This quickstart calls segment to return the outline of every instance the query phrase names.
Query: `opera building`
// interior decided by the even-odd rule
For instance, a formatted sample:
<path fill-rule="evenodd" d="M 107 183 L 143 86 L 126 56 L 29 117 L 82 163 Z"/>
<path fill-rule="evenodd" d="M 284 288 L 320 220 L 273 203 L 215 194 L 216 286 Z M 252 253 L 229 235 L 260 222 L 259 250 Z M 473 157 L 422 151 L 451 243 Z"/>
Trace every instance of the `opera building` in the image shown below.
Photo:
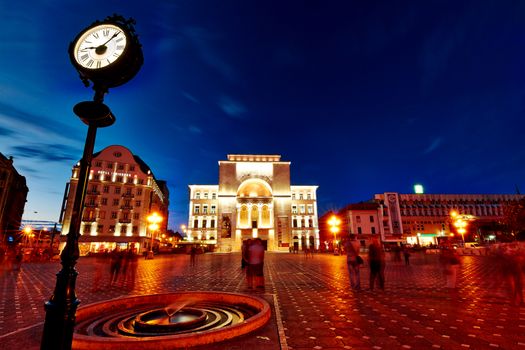
<path fill-rule="evenodd" d="M 251 238 L 261 238 L 268 251 L 287 251 L 294 246 L 299 249 L 319 247 L 319 231 L 318 226 L 316 192 L 318 186 L 293 186 L 290 182 L 290 162 L 281 160 L 281 155 L 247 155 L 229 154 L 226 160 L 219 161 L 219 185 L 189 185 L 190 202 L 188 228 L 186 233 L 189 241 L 196 241 L 208 244 L 215 244 L 218 251 L 226 252 L 239 251 L 243 240 Z"/>

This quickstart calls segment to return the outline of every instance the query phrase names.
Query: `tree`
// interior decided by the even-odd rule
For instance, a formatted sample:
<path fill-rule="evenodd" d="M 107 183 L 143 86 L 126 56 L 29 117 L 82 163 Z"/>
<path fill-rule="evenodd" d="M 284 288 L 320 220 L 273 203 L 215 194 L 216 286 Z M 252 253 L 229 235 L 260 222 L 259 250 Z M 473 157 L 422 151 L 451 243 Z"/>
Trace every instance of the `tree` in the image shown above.
<path fill-rule="evenodd" d="M 515 237 L 525 234 L 525 197 L 520 200 L 513 202 L 509 204 L 503 208 L 504 214 L 504 223 L 508 232 Z"/>

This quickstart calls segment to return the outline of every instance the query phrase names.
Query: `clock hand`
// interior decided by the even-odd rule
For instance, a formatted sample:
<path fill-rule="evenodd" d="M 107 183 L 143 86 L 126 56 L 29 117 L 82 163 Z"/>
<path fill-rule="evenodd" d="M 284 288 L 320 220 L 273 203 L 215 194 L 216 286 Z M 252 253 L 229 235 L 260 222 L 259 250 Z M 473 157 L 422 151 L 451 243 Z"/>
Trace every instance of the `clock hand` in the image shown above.
<path fill-rule="evenodd" d="M 121 31 L 119 31 L 117 32 L 103 44 L 102 44 L 95 48 L 95 53 L 99 55 L 103 55 L 106 51 L 107 49 L 106 44 L 110 41 L 114 39 L 117 35 L 121 33 Z"/>
<path fill-rule="evenodd" d="M 99 46 L 104 46 L 110 41 L 116 37 L 117 35 L 121 33 L 121 31 L 119 31 L 117 32 L 103 44 Z"/>

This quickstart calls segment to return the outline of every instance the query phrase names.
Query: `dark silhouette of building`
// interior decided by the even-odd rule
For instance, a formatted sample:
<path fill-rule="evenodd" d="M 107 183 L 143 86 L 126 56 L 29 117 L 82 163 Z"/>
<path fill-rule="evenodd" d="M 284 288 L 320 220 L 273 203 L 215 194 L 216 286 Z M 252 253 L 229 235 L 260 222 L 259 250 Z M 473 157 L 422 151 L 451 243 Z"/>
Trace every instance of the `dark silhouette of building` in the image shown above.
<path fill-rule="evenodd" d="M 12 157 L 7 158 L 0 152 L 0 234 L 2 239 L 1 244 L 9 243 L 9 237 L 16 241 L 20 229 L 22 216 L 24 211 L 28 190 L 25 177 L 19 174 L 14 167 Z"/>

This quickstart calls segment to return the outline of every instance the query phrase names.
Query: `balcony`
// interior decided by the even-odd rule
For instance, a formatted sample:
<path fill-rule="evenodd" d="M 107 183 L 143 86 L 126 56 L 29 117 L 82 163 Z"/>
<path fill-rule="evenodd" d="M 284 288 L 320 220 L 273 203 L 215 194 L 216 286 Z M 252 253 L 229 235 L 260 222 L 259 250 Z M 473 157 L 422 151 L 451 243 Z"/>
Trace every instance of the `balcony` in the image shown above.
<path fill-rule="evenodd" d="M 90 217 L 86 217 L 82 218 L 82 221 L 85 222 L 95 222 L 96 220 L 96 218 L 95 217 L 89 218 Z"/>
<path fill-rule="evenodd" d="M 94 190 L 87 190 L 87 194 L 90 195 L 99 195 L 101 194 L 100 191 Z"/>
<path fill-rule="evenodd" d="M 97 208 L 98 206 L 98 204 L 94 203 L 85 203 L 84 206 L 88 208 Z"/>
<path fill-rule="evenodd" d="M 122 194 L 122 197 L 125 198 L 133 198 L 135 197 L 134 194 L 130 193 L 126 193 Z"/>
<path fill-rule="evenodd" d="M 118 223 L 127 223 L 127 224 L 131 223 L 131 219 L 127 218 L 129 219 L 124 218 L 120 218 L 118 221 L 120 222 Z"/>
<path fill-rule="evenodd" d="M 124 205 L 120 207 L 120 209 L 125 210 L 132 210 L 133 208 L 133 206 L 129 205 Z"/>

